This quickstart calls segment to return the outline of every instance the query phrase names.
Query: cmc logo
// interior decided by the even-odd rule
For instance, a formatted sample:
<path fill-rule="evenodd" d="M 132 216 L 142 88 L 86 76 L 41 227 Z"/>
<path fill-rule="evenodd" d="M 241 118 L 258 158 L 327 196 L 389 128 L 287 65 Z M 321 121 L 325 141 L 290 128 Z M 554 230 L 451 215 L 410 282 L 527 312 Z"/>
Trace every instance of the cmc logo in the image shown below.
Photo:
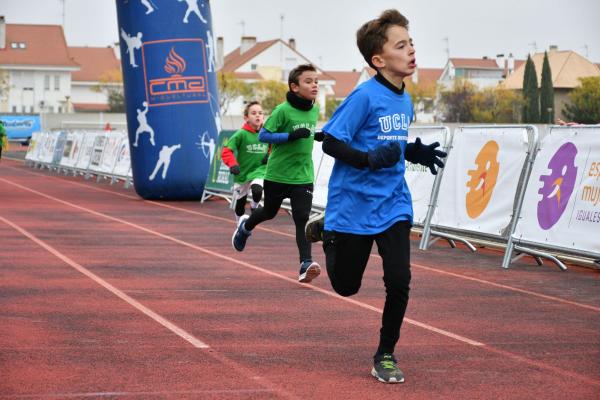
<path fill-rule="evenodd" d="M 146 94 L 146 99 L 149 106 L 158 106 L 195 103 L 208 103 L 208 82 L 205 55 L 204 51 L 205 47 L 202 39 L 174 39 L 170 40 L 149 41 L 143 44 L 142 49 Z"/>
<path fill-rule="evenodd" d="M 497 179 L 500 165 L 497 158 L 499 147 L 496 141 L 488 141 L 482 148 L 475 159 L 476 169 L 467 171 L 471 178 L 466 185 L 469 189 L 466 196 L 466 205 L 467 213 L 470 218 L 477 218 L 486 208 L 491 198 Z"/>
<path fill-rule="evenodd" d="M 545 185 L 537 192 L 542 195 L 542 199 L 538 202 L 537 211 L 537 215 L 539 224 L 542 229 L 547 230 L 557 223 L 566 208 L 574 188 L 577 174 L 577 168 L 575 165 L 575 158 L 577 154 L 577 148 L 573 143 L 567 142 L 559 148 L 550 160 L 547 166 L 551 173 L 548 175 L 540 175 L 540 181 Z"/>

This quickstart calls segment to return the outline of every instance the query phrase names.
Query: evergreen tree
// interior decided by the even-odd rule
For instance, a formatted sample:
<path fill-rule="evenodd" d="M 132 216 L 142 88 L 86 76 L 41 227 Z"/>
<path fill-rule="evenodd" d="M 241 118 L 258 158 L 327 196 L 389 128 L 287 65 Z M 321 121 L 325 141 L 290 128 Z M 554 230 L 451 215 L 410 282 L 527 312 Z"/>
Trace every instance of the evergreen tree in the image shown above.
<path fill-rule="evenodd" d="M 528 57 L 525 68 L 523 86 L 523 93 L 524 103 L 522 117 L 523 123 L 538 123 L 540 118 L 539 111 L 539 99 L 537 77 L 535 66 L 530 56 Z"/>
<path fill-rule="evenodd" d="M 541 78 L 540 101 L 540 123 L 553 123 L 555 111 L 554 108 L 554 91 L 552 81 L 552 75 L 549 63 L 547 51 L 545 52 L 542 70 Z"/>

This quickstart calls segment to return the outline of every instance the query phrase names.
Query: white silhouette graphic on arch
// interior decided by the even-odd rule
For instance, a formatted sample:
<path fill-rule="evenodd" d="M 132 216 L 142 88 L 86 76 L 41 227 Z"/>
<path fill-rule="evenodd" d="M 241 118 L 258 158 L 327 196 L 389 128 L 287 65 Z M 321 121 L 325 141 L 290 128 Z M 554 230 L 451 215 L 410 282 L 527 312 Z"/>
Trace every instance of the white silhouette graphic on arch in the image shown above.
<path fill-rule="evenodd" d="M 127 46 L 127 53 L 129 53 L 129 59 L 130 65 L 135 68 L 139 66 L 135 62 L 135 54 L 134 49 L 141 49 L 142 43 L 142 32 L 138 32 L 135 36 L 131 36 L 127 33 L 121 27 L 121 37 L 125 42 Z"/>
<path fill-rule="evenodd" d="M 215 69 L 214 43 L 214 41 L 210 30 L 207 30 L 207 41 L 206 46 L 208 61 L 209 69 L 208 67 L 208 72 L 213 72 Z"/>
<path fill-rule="evenodd" d="M 163 145 L 159 153 L 159 158 L 155 167 L 152 173 L 149 177 L 150 181 L 154 180 L 160 168 L 163 167 L 162 173 L 162 177 L 163 181 L 166 178 L 172 155 L 175 151 L 181 148 L 181 144 L 177 144 L 169 147 L 170 146 Z"/>
<path fill-rule="evenodd" d="M 202 15 L 198 6 L 197 0 L 182 0 L 178 0 L 178 2 L 182 2 L 185 1 L 187 4 L 187 9 L 185 15 L 183 19 L 183 23 L 188 23 L 188 18 L 189 16 L 192 12 L 196 14 L 201 21 L 206 24 L 207 22 Z"/>
<path fill-rule="evenodd" d="M 209 159 L 211 163 L 215 153 L 216 145 L 215 140 L 209 136 L 208 131 L 204 131 L 202 135 L 198 135 L 200 138 L 200 142 L 197 142 L 198 147 L 202 149 L 204 156 Z"/>
<path fill-rule="evenodd" d="M 133 144 L 134 148 L 138 146 L 139 135 L 142 133 L 150 133 L 150 143 L 155 147 L 154 132 L 152 127 L 148 124 L 146 115 L 148 111 L 148 103 L 145 101 L 141 104 L 145 107 L 143 111 L 138 108 L 137 111 L 137 120 L 139 125 L 136 131 L 135 141 Z"/>
<path fill-rule="evenodd" d="M 159 8 L 151 1 L 153 0 L 141 0 L 141 4 L 145 6 L 147 9 L 146 13 L 145 14 L 147 15 L 151 13 L 156 9 Z"/>

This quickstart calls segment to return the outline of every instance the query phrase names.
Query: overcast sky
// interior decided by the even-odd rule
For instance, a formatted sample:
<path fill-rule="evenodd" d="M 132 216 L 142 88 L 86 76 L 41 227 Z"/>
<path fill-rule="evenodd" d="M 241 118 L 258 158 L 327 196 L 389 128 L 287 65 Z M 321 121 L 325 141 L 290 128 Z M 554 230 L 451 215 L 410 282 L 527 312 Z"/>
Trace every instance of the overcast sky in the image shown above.
<path fill-rule="evenodd" d="M 362 23 L 377 16 L 386 8 L 397 8 L 410 20 L 410 31 L 416 45 L 418 65 L 422 67 L 444 67 L 448 48 L 451 57 L 493 57 L 499 53 L 512 53 L 519 59 L 525 58 L 529 52 L 546 50 L 549 45 L 556 45 L 563 50 L 573 50 L 595 62 L 600 64 L 600 0 L 339 0 L 211 0 L 214 36 L 223 36 L 226 53 L 239 46 L 241 35 L 256 36 L 259 41 L 283 37 L 296 39 L 298 51 L 325 70 L 342 70 L 361 69 L 364 63 L 355 45 L 355 32 Z M 74 46 L 106 46 L 118 40 L 115 0 L 65 0 L 65 31 L 68 44 Z M 7 23 L 30 23 L 63 24 L 63 0 L 0 0 L 0 12 L 6 16 Z"/>

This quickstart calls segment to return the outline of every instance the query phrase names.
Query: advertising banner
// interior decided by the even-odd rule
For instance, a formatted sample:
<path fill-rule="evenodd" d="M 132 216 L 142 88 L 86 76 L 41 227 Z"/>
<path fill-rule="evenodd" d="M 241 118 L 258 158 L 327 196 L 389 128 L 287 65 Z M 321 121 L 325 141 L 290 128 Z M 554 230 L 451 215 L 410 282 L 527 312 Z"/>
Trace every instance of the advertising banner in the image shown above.
<path fill-rule="evenodd" d="M 219 132 L 218 142 L 210 169 L 208 178 L 206 182 L 205 189 L 209 191 L 215 191 L 225 193 L 231 193 L 234 184 L 233 175 L 230 174 L 229 169 L 222 161 L 221 157 L 222 149 L 226 146 L 229 139 L 236 131 L 232 130 L 227 130 Z"/>
<path fill-rule="evenodd" d="M 1 115 L 0 119 L 4 124 L 6 130 L 7 136 L 9 140 L 17 140 L 21 139 L 26 140 L 32 137 L 33 133 L 41 130 L 40 119 L 39 115 L 11 116 Z"/>
<path fill-rule="evenodd" d="M 600 127 L 553 127 L 542 141 L 528 182 L 519 220 L 513 237 L 516 243 L 523 241 L 537 243 L 545 247 L 556 247 L 594 254 L 600 259 L 600 241 L 597 236 L 600 231 Z"/>
<path fill-rule="evenodd" d="M 454 134 L 452 149 L 447 159 L 437 199 L 437 207 L 432 219 L 432 225 L 445 227 L 504 237 L 509 227 L 520 178 L 527 155 L 528 145 L 528 136 L 526 127 L 495 127 L 463 127 L 456 130 Z"/>

